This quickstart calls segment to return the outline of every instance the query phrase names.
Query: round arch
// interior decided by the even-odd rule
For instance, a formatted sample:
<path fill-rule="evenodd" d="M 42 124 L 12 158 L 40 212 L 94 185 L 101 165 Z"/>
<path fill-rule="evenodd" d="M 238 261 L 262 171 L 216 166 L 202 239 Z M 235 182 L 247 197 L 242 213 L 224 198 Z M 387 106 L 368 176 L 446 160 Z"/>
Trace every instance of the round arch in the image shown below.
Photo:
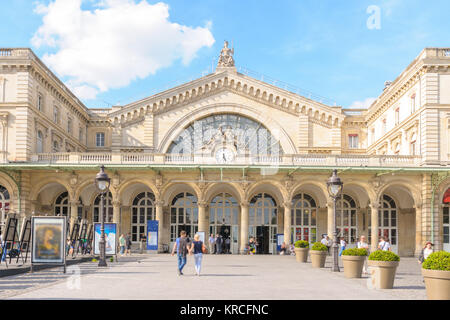
<path fill-rule="evenodd" d="M 280 182 L 271 180 L 263 180 L 255 183 L 250 187 L 247 193 L 246 201 L 250 202 L 251 199 L 256 195 L 260 193 L 265 193 L 271 195 L 276 201 L 278 206 L 282 206 L 286 202 L 288 198 L 288 194 L 286 189 Z"/>
<path fill-rule="evenodd" d="M 45 178 L 36 183 L 32 188 L 30 192 L 30 200 L 34 201 L 37 200 L 37 199 L 39 195 L 42 191 L 44 189 L 49 185 L 54 184 L 58 184 L 62 186 L 66 189 L 69 194 L 69 198 L 73 198 L 73 190 L 69 184 L 63 179 L 52 177 L 50 177 L 46 179 Z"/>
<path fill-rule="evenodd" d="M 245 197 L 245 196 L 242 190 L 237 184 L 226 182 L 222 183 L 215 183 L 208 186 L 204 192 L 204 200 L 208 203 L 210 203 L 214 197 L 221 193 L 227 193 L 233 196 L 238 202 L 239 204 Z"/>
<path fill-rule="evenodd" d="M 251 107 L 233 103 L 223 104 L 211 104 L 200 108 L 186 115 L 179 120 L 171 127 L 166 135 L 161 141 L 159 148 L 159 152 L 166 153 L 172 141 L 174 141 L 190 123 L 208 116 L 219 114 L 229 113 L 244 116 L 262 124 L 268 129 L 271 134 L 275 135 L 278 133 L 279 142 L 284 153 L 289 154 L 296 154 L 296 149 L 292 140 L 280 124 L 276 120 L 271 118 L 266 114 L 259 111 Z M 211 112 L 212 108 L 216 109 L 212 112 Z"/>
<path fill-rule="evenodd" d="M 376 198 L 378 204 L 382 199 L 383 194 L 387 194 L 393 198 L 396 202 L 398 206 L 403 208 L 414 207 L 422 203 L 421 199 L 422 199 L 420 190 L 414 187 L 415 184 L 411 181 L 404 179 L 400 179 L 388 183 L 380 188 L 377 194 Z M 411 203 L 410 207 L 407 203 Z M 404 197 L 406 195 L 409 197 Z"/>
<path fill-rule="evenodd" d="M 306 180 L 301 182 L 294 185 L 289 195 L 289 201 L 294 198 L 297 194 L 301 193 L 305 193 L 309 194 L 314 197 L 317 203 L 319 204 L 318 207 L 326 207 L 328 196 L 327 198 L 328 192 L 325 184 L 318 181 L 310 180 Z"/>
<path fill-rule="evenodd" d="M 180 193 L 184 192 L 188 192 L 193 194 L 198 200 L 198 201 L 202 201 L 200 195 L 202 194 L 200 190 L 196 184 L 187 182 L 171 182 L 173 183 L 168 183 L 161 191 L 161 197 L 164 202 L 166 205 L 170 205 L 171 202 L 174 197 Z"/>

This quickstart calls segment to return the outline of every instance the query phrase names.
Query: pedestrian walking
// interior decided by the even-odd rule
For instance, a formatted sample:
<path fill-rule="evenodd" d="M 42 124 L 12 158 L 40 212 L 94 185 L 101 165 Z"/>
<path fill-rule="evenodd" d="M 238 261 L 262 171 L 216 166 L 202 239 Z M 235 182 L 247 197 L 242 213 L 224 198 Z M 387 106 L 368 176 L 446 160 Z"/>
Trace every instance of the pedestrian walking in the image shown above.
<path fill-rule="evenodd" d="M 210 254 L 214 254 L 215 252 L 215 241 L 214 234 L 211 234 L 209 238 L 209 250 Z"/>
<path fill-rule="evenodd" d="M 280 255 L 285 255 L 286 253 L 287 247 L 285 242 L 283 242 L 280 249 Z"/>
<path fill-rule="evenodd" d="M 125 254 L 131 255 L 131 247 L 132 243 L 130 234 L 128 233 L 126 236 L 126 250 Z"/>
<path fill-rule="evenodd" d="M 221 235 L 218 235 L 217 239 L 216 237 L 216 242 L 217 254 L 222 254 L 223 252 L 222 253 L 223 247 L 223 239 Z"/>
<path fill-rule="evenodd" d="M 230 237 L 227 237 L 225 240 L 225 253 L 229 254 L 230 252 L 231 241 Z"/>
<path fill-rule="evenodd" d="M 123 234 L 121 234 L 121 236 L 119 238 L 120 254 L 122 256 L 124 255 L 126 246 L 126 240 Z"/>
<path fill-rule="evenodd" d="M 143 254 L 143 252 L 146 246 L 146 236 L 144 232 L 142 235 L 141 233 L 140 240 L 140 254 Z"/>
<path fill-rule="evenodd" d="M 194 241 L 192 241 L 192 244 L 190 248 L 190 254 L 194 254 L 195 266 L 195 268 L 197 276 L 201 276 L 200 275 L 202 260 L 203 253 L 206 253 L 206 249 L 202 241 L 200 241 L 200 237 L 199 234 L 195 234 L 194 237 Z"/>
<path fill-rule="evenodd" d="M 379 250 L 387 251 L 391 251 L 391 246 L 387 237 L 380 237 L 381 240 L 378 247 Z"/>
<path fill-rule="evenodd" d="M 432 247 L 433 245 L 432 243 L 428 241 L 423 249 L 422 248 L 421 254 L 419 258 L 419 263 L 421 264 L 423 263 L 425 259 L 427 259 L 430 254 L 434 251 Z"/>
<path fill-rule="evenodd" d="M 176 250 L 177 254 L 178 268 L 178 276 L 183 275 L 182 271 L 187 262 L 187 255 L 189 251 L 188 244 L 186 236 L 186 231 L 182 230 L 180 233 L 180 237 L 176 239 L 176 241 L 171 254 L 173 256 Z"/>
<path fill-rule="evenodd" d="M 369 246 L 367 242 L 366 241 L 366 237 L 363 235 L 362 235 L 359 242 L 357 242 L 357 248 L 363 249 L 367 249 L 366 250 L 369 256 Z M 364 260 L 363 273 L 367 273 L 367 259 Z"/>
<path fill-rule="evenodd" d="M 343 251 L 345 250 L 347 244 L 344 238 L 342 236 L 340 239 L 340 247 L 339 256 L 341 256 Z"/>

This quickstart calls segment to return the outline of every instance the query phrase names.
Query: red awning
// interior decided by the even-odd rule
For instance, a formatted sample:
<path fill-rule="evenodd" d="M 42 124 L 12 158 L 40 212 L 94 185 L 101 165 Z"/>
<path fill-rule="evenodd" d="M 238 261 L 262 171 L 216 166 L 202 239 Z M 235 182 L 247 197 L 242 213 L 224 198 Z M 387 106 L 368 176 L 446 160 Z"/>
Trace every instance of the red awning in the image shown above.
<path fill-rule="evenodd" d="M 445 204 L 450 204 L 450 187 L 445 193 L 444 195 L 443 202 Z"/>

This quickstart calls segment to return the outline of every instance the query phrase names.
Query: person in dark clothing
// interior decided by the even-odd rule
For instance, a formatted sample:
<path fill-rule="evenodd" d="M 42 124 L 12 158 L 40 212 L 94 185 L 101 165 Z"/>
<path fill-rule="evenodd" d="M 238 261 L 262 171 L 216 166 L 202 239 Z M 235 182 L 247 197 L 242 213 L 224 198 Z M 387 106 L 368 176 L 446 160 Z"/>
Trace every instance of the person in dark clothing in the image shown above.
<path fill-rule="evenodd" d="M 125 255 L 131 255 L 131 247 L 132 243 L 130 234 L 128 233 L 126 237 L 126 250 Z"/>
<path fill-rule="evenodd" d="M 216 253 L 218 254 L 222 254 L 223 238 L 219 235 L 216 240 L 216 245 L 217 249 Z"/>
<path fill-rule="evenodd" d="M 173 256 L 175 252 L 175 250 L 177 251 L 178 265 L 178 276 L 183 275 L 182 270 L 186 264 L 187 262 L 187 255 L 189 252 L 188 242 L 186 237 L 186 233 L 184 230 L 180 232 L 180 237 L 176 239 L 176 242 L 173 248 L 171 255 Z"/>

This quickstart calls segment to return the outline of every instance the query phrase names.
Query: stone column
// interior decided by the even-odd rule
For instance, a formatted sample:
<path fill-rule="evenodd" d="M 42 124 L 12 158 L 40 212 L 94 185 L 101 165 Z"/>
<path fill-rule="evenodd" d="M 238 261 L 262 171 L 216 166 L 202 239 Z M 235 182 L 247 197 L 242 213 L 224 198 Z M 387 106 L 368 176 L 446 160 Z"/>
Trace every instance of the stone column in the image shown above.
<path fill-rule="evenodd" d="M 290 202 L 285 202 L 284 205 L 284 241 L 285 243 L 288 248 L 291 242 L 291 219 L 292 211 L 291 213 L 292 207 L 292 203 Z"/>
<path fill-rule="evenodd" d="M 240 206 L 241 208 L 241 223 L 240 228 L 240 246 L 239 250 L 240 254 L 243 254 L 245 250 L 245 247 L 248 242 L 249 217 L 249 202 L 241 202 Z"/>
<path fill-rule="evenodd" d="M 119 200 L 114 200 L 112 201 L 113 209 L 113 223 L 116 223 L 118 229 L 117 231 L 120 237 L 120 235 L 122 230 L 121 225 L 120 206 L 121 204 Z"/>
<path fill-rule="evenodd" d="M 327 201 L 327 233 L 329 238 L 333 240 L 333 233 L 335 228 L 334 223 L 334 203 L 333 201 L 329 201 L 328 203 Z"/>
<path fill-rule="evenodd" d="M 199 201 L 198 204 L 198 231 L 203 232 L 205 232 L 205 241 L 207 240 L 206 237 L 208 237 L 208 228 L 206 216 L 206 210 L 208 203 L 204 201 Z"/>
<path fill-rule="evenodd" d="M 370 204 L 371 214 L 371 252 L 373 252 L 377 250 L 378 244 L 378 231 L 379 227 L 378 220 L 378 213 L 379 205 L 377 204 Z"/>
<path fill-rule="evenodd" d="M 163 220 L 163 211 L 164 201 L 162 200 L 158 200 L 156 201 L 155 202 L 155 218 L 158 222 L 158 252 L 161 252 L 162 250 L 162 234 L 164 229 Z"/>

